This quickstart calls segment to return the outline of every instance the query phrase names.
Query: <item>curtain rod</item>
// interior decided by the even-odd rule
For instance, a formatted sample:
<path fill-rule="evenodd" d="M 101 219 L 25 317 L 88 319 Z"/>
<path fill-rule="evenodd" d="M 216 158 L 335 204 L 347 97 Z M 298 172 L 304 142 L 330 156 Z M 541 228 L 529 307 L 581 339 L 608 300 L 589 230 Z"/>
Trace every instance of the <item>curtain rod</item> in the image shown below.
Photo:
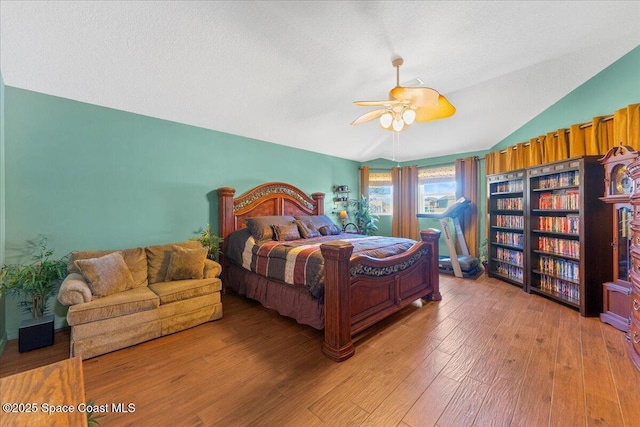
<path fill-rule="evenodd" d="M 579 129 L 584 129 L 593 126 L 593 122 L 587 122 L 579 125 Z M 612 115 L 608 116 L 605 116 L 601 118 L 601 122 L 605 122 L 613 119 L 615 117 Z M 531 142 L 525 142 L 522 146 L 527 147 L 531 145 Z M 515 146 L 508 147 L 510 148 L 514 150 L 514 151 L 517 150 L 517 145 L 513 145 Z M 508 148 L 503 150 L 502 151 L 501 149 L 500 154 L 504 154 L 507 152 Z M 569 134 L 570 133 L 570 129 L 565 129 L 565 134 Z M 536 136 L 536 141 L 534 142 L 541 143 L 541 141 Z M 552 136 L 556 137 L 559 136 L 557 132 Z"/>

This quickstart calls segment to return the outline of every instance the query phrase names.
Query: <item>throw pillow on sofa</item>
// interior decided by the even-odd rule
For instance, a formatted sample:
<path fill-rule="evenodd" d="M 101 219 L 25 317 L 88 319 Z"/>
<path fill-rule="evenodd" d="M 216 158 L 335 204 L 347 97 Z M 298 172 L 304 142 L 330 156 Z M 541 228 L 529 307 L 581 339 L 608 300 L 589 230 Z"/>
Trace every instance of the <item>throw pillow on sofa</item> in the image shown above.
<path fill-rule="evenodd" d="M 102 297 L 123 291 L 134 286 L 134 281 L 131 273 L 125 262 L 121 252 L 115 252 L 96 258 L 77 260 L 73 263 L 80 270 L 83 276 L 87 279 L 92 295 Z"/>
<path fill-rule="evenodd" d="M 207 249 L 203 247 L 201 248 L 186 248 L 174 245 L 172 248 L 171 256 L 165 279 L 165 281 L 195 279 L 203 279 L 204 266 L 207 253 Z"/>

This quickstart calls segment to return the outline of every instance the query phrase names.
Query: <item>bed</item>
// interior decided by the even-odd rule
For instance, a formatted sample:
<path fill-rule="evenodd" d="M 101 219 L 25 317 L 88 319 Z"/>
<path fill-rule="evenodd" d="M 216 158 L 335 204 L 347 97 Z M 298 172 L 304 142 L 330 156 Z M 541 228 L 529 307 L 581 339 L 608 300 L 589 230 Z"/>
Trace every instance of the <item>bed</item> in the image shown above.
<path fill-rule="evenodd" d="M 385 253 L 383 258 L 374 258 L 371 254 L 376 252 L 363 236 L 342 233 L 306 239 L 306 246 L 294 250 L 296 240 L 283 241 L 290 251 L 316 252 L 321 255 L 322 270 L 311 274 L 322 284 L 321 290 L 289 283 L 285 278 L 293 273 L 266 274 L 258 268 L 255 272 L 243 267 L 242 257 L 238 258 L 238 246 L 234 249 L 234 240 L 245 238 L 255 232 L 244 229 L 248 224 L 264 221 L 266 217 L 291 217 L 310 222 L 324 221 L 324 193 L 314 193 L 310 196 L 288 183 L 270 182 L 256 187 L 235 198 L 235 188 L 225 187 L 217 189 L 219 234 L 224 239 L 221 258 L 224 289 L 231 289 L 302 323 L 324 331 L 323 354 L 338 363 L 354 355 L 353 336 L 420 298 L 432 301 L 440 300 L 438 264 L 438 242 L 441 231 L 429 229 L 420 232 L 421 240 L 407 246 L 404 238 L 391 243 L 398 254 Z M 258 256 L 260 251 L 280 250 L 270 239 L 257 241 L 253 237 L 245 243 L 244 257 Z M 268 243 L 269 249 L 251 246 L 264 244 Z M 354 253 L 354 248 L 366 249 L 360 254 Z M 245 259 L 248 264 L 259 262 Z M 274 226 L 274 230 L 286 228 Z"/>

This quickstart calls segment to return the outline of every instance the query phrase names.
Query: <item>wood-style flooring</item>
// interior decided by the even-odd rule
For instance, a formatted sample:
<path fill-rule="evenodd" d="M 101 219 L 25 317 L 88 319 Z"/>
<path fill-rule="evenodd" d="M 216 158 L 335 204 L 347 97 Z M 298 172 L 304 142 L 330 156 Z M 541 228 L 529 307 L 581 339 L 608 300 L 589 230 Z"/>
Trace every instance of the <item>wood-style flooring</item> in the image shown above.
<path fill-rule="evenodd" d="M 640 426 L 640 374 L 628 358 L 625 334 L 595 318 L 580 317 L 577 311 L 483 275 L 476 280 L 441 276 L 442 301 L 425 303 L 423 307 L 411 306 L 357 337 L 355 357 L 337 365 L 321 354 L 322 332 L 298 324 L 235 294 L 223 295 L 224 319 L 82 362 L 86 396 L 97 404 L 134 403 L 136 412 L 107 414 L 100 421 L 102 426 L 412 426 Z M 0 377 L 68 358 L 69 331 L 57 332 L 54 346 L 19 354 L 15 340 L 10 341 L 0 357 Z"/>

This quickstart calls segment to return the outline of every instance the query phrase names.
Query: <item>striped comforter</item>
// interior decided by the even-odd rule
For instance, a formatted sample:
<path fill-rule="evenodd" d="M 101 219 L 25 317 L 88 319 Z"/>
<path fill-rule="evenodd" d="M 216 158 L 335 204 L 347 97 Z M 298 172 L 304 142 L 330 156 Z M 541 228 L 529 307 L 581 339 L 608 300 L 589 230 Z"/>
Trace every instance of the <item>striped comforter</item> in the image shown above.
<path fill-rule="evenodd" d="M 338 240 L 350 242 L 354 247 L 353 255 L 366 255 L 377 258 L 382 258 L 401 253 L 409 249 L 416 242 L 410 239 L 348 234 L 343 234 L 336 236 L 327 236 L 283 242 L 273 241 L 257 244 L 254 238 L 247 233 L 238 233 L 243 237 L 237 238 L 232 234 L 228 240 L 227 257 L 244 268 L 266 277 L 284 282 L 291 285 L 306 287 L 314 299 L 323 297 L 324 261 L 320 249 L 320 245 L 325 242 Z"/>

